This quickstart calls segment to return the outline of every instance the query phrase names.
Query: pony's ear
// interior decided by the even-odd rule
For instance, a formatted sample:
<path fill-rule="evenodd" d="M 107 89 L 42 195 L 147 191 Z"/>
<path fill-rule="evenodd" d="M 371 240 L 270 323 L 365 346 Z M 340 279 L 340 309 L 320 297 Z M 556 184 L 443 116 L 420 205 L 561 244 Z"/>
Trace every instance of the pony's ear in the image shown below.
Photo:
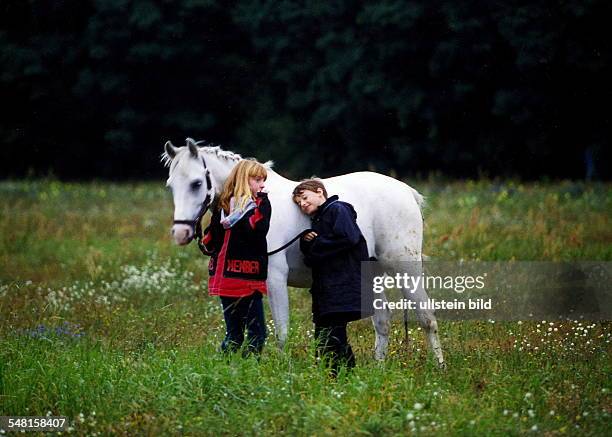
<path fill-rule="evenodd" d="M 191 138 L 187 138 L 186 141 L 186 145 L 187 145 L 192 156 L 196 158 L 199 156 L 199 150 L 195 141 Z"/>
<path fill-rule="evenodd" d="M 172 159 L 175 157 L 178 150 L 176 147 L 175 148 L 171 142 L 172 141 L 167 141 L 164 146 L 165 151 L 169 158 Z"/>

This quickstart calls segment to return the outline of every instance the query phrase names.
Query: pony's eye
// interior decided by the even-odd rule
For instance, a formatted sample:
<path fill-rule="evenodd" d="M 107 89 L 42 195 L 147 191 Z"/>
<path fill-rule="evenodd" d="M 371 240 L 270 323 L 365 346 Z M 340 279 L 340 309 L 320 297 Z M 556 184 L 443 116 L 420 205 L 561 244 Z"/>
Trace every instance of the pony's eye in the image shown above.
<path fill-rule="evenodd" d="M 190 186 L 193 191 L 198 190 L 202 185 L 202 181 L 198 181 L 200 180 L 192 182 Z"/>

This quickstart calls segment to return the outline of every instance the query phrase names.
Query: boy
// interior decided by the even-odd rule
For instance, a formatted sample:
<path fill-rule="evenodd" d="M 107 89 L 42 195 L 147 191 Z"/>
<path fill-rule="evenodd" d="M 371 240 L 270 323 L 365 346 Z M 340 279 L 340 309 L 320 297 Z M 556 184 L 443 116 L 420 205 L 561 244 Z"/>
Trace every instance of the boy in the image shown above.
<path fill-rule="evenodd" d="M 312 218 L 312 230 L 301 238 L 300 247 L 305 256 L 305 264 L 312 268 L 313 281 L 311 290 L 313 321 L 315 325 L 315 335 L 319 343 L 317 354 L 330 360 L 332 375 L 336 376 L 341 365 L 346 365 L 349 369 L 355 366 L 355 357 L 347 338 L 347 323 L 372 315 L 363 313 L 361 297 L 361 261 L 368 260 L 367 244 L 356 222 L 357 215 L 351 204 L 340 201 L 336 195 L 328 197 L 324 184 L 319 179 L 308 179 L 299 183 L 293 192 L 293 199 L 303 212 Z"/>

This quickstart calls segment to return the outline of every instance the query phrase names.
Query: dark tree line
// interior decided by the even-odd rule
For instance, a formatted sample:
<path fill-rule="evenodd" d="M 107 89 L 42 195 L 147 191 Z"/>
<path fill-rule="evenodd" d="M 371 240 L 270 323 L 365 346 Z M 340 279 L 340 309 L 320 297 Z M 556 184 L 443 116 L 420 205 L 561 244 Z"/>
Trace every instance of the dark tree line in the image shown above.
<path fill-rule="evenodd" d="M 524 178 L 559 177 L 608 177 L 610 122 L 612 31 L 612 3 L 604 0 L 532 1 L 330 1 L 84 0 L 5 0 L 0 3 L 0 94 L 2 101 L 0 165 L 3 177 L 52 174 L 64 178 L 125 178 L 160 177 L 164 172 L 158 160 L 164 140 L 182 141 L 186 136 L 209 140 L 246 155 L 275 160 L 278 168 L 289 176 L 328 175 L 369 168 L 404 176 L 425 175 L 433 170 L 452 176 L 519 176 Z"/>

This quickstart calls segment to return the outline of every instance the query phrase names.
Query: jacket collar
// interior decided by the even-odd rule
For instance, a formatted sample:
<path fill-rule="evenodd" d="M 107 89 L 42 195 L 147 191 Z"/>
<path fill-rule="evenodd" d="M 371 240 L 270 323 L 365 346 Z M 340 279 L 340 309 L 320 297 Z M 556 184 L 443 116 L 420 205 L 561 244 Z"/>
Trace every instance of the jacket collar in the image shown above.
<path fill-rule="evenodd" d="M 338 201 L 339 199 L 338 195 L 335 195 L 328 197 L 324 203 L 320 205 L 315 214 L 313 218 L 317 218 L 321 216 L 330 205 Z"/>

